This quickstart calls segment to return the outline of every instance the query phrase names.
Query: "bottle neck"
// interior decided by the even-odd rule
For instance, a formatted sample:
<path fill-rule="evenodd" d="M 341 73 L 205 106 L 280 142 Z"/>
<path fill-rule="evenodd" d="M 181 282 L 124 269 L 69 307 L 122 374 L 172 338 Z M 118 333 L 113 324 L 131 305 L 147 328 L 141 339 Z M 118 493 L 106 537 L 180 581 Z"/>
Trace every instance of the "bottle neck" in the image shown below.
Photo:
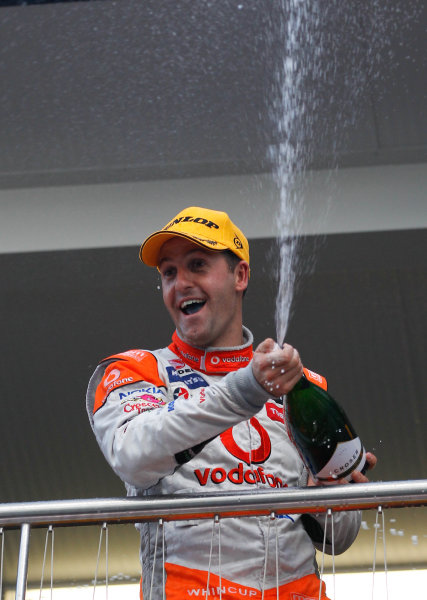
<path fill-rule="evenodd" d="M 291 394 L 293 391 L 297 391 L 305 389 L 309 387 L 310 387 L 310 383 L 308 379 L 306 377 L 304 373 L 298 382 L 297 382 L 291 391 Z"/>

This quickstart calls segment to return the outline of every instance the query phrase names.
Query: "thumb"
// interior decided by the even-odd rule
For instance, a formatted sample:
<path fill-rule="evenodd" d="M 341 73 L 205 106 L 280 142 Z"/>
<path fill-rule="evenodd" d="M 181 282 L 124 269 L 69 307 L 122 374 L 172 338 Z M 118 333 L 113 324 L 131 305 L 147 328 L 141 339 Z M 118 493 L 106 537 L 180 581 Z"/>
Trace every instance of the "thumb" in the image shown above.
<path fill-rule="evenodd" d="M 256 349 L 256 352 L 264 353 L 268 353 L 273 351 L 277 346 L 276 342 L 271 338 L 267 338 L 258 345 Z"/>

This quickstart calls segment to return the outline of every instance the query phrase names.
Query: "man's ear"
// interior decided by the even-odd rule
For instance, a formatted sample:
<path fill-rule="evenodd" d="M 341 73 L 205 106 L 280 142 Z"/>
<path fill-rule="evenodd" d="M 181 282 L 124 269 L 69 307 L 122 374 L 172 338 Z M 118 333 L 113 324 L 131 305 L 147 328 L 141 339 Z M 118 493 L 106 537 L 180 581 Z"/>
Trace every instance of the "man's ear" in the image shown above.
<path fill-rule="evenodd" d="M 235 274 L 236 290 L 243 292 L 247 288 L 249 281 L 249 265 L 246 261 L 242 260 L 236 265 L 234 273 Z"/>

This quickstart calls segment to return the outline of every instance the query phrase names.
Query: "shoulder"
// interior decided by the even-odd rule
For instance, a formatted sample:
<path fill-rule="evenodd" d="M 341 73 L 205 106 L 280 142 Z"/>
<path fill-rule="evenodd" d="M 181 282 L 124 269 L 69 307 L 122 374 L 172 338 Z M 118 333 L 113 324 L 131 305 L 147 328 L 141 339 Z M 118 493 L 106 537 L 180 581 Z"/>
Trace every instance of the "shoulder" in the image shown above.
<path fill-rule="evenodd" d="M 156 351 L 150 351 L 138 349 L 133 349 L 112 355 L 104 359 L 100 362 L 90 380 L 88 390 L 88 401 L 92 407 L 92 412 L 94 413 L 103 406 L 110 393 L 120 387 L 135 383 L 144 381 L 158 387 L 165 387 L 165 384 L 159 374 L 158 359 L 156 355 Z"/>

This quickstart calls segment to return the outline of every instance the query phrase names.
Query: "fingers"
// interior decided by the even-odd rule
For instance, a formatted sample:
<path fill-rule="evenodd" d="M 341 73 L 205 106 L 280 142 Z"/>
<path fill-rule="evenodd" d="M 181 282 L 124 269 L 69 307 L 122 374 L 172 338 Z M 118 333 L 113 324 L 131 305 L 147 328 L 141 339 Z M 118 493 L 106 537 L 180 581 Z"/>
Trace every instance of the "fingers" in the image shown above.
<path fill-rule="evenodd" d="M 366 476 L 359 471 L 354 471 L 351 478 L 353 483 L 367 483 L 370 481 L 369 480 Z"/>
<path fill-rule="evenodd" d="M 276 341 L 271 338 L 267 338 L 257 346 L 255 352 L 265 353 L 269 353 L 280 348 Z"/>
<path fill-rule="evenodd" d="M 369 479 L 367 476 L 356 470 L 351 475 L 351 483 L 368 483 Z M 367 465 L 366 470 L 370 470 L 374 468 L 377 462 L 377 458 L 372 452 L 366 452 L 366 461 Z M 314 480 L 310 474 L 309 476 L 307 486 L 317 486 L 321 485 L 319 481 Z M 344 477 L 343 479 L 338 480 L 333 484 L 345 484 L 349 483 Z"/>
<path fill-rule="evenodd" d="M 376 466 L 377 462 L 377 457 L 372 453 L 367 451 L 366 456 L 367 470 L 371 470 L 372 469 Z"/>
<path fill-rule="evenodd" d="M 303 369 L 299 354 L 297 350 L 288 344 L 284 344 L 281 349 L 276 342 L 270 338 L 261 343 L 255 351 L 252 366 L 255 378 L 265 390 L 271 393 L 275 398 L 286 394 L 296 385 L 303 373 Z"/>
<path fill-rule="evenodd" d="M 377 457 L 371 452 L 366 452 L 366 470 L 372 470 L 376 465 L 377 461 Z M 354 471 L 352 475 L 352 481 L 355 483 L 369 483 L 369 478 L 365 475 L 358 471 Z"/>
<path fill-rule="evenodd" d="M 351 475 L 351 483 L 368 483 L 369 481 L 368 477 L 360 472 L 356 470 Z M 374 468 L 377 462 L 377 458 L 372 452 L 367 452 L 366 455 L 367 470 L 370 470 Z M 307 486 L 318 486 L 322 484 L 314 479 L 309 474 Z M 344 477 L 343 479 L 337 480 L 334 484 L 338 485 L 343 484 L 347 484 L 349 483 Z"/>

